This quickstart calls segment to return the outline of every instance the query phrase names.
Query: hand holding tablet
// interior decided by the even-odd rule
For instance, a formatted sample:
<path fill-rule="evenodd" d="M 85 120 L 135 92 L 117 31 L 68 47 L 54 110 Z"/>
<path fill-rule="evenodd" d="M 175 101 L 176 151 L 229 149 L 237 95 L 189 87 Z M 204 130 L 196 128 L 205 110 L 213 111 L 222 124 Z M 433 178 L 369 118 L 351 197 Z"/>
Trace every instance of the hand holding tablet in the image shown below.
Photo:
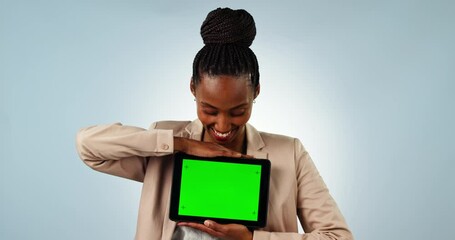
<path fill-rule="evenodd" d="M 244 225 L 250 227 L 264 227 L 266 223 L 270 174 L 270 161 L 265 159 L 236 158 L 220 157 L 210 158 L 193 156 L 181 153 L 175 154 L 174 171 L 171 194 L 170 213 L 170 219 L 176 221 L 199 222 L 201 223 L 208 219 L 213 220 L 219 223 L 235 223 Z"/>

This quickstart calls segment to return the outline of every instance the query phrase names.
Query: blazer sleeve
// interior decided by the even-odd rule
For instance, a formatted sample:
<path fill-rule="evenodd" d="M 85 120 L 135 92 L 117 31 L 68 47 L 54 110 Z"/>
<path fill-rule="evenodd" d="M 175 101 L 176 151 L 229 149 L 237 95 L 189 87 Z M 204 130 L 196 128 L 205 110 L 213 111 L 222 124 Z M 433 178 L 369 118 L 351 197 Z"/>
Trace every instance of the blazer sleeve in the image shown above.
<path fill-rule="evenodd" d="M 150 156 L 163 156 L 173 153 L 173 130 L 157 129 L 154 128 L 155 124 L 148 130 L 131 126 L 125 126 L 119 123 L 93 126 L 81 129 L 78 133 L 76 139 L 76 145 L 78 153 L 83 162 L 94 170 L 121 177 L 141 182 L 143 182 L 145 174 L 148 158 Z"/>
<path fill-rule="evenodd" d="M 352 240 L 353 236 L 348 227 L 342 215 L 318 171 L 308 153 L 298 139 L 295 139 L 295 161 L 297 181 L 297 215 L 306 234 L 258 231 L 254 231 L 254 240 L 280 240 L 284 239 L 295 240 Z"/>

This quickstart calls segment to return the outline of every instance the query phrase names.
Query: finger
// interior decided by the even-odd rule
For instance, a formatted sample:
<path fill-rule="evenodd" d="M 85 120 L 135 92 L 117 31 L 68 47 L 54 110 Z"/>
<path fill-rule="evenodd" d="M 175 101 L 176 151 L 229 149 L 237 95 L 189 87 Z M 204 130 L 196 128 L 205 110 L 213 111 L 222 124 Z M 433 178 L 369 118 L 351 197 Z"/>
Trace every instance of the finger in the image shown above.
<path fill-rule="evenodd" d="M 201 230 L 206 229 L 209 228 L 204 225 L 199 223 L 189 222 L 180 222 L 176 225 L 181 226 L 186 226 L 198 229 Z"/>
<path fill-rule="evenodd" d="M 234 157 L 241 158 L 243 155 L 240 153 L 236 152 L 232 152 L 232 156 Z"/>
<path fill-rule="evenodd" d="M 231 156 L 234 157 L 240 158 L 244 155 L 240 154 L 242 153 L 236 152 L 231 151 Z"/>
<path fill-rule="evenodd" d="M 241 153 L 232 151 L 227 149 L 228 150 L 224 150 L 220 151 L 218 156 L 231 157 L 235 157 L 239 158 L 243 156 L 242 155 Z"/>
<path fill-rule="evenodd" d="M 223 236 L 223 234 L 212 229 L 203 224 L 188 222 L 184 222 L 186 223 L 180 223 L 177 225 L 182 226 L 187 226 L 207 233 L 215 237 L 217 237 L 219 238 Z"/>
<path fill-rule="evenodd" d="M 205 220 L 204 223 L 204 225 L 211 229 L 212 229 L 217 232 L 221 232 L 224 233 L 225 231 L 225 227 L 222 225 L 215 222 L 211 220 Z"/>

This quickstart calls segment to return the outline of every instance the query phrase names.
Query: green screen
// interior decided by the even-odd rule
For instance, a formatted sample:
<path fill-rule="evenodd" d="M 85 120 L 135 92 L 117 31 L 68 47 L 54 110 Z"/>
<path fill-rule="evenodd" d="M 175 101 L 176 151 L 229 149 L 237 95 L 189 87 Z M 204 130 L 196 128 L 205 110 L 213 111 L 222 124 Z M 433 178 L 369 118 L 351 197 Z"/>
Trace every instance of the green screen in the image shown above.
<path fill-rule="evenodd" d="M 183 159 L 179 205 L 178 215 L 220 218 L 257 221 L 258 217 L 258 208 L 260 188 L 261 166 L 257 165 L 207 161 L 187 159 Z"/>

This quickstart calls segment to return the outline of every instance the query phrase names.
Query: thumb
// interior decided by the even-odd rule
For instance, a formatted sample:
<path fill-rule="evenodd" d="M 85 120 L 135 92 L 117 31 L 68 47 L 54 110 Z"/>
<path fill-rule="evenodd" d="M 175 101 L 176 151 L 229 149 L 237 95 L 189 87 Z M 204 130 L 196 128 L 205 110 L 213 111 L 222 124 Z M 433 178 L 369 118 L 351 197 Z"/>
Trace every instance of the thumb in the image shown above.
<path fill-rule="evenodd" d="M 221 225 L 211 220 L 205 220 L 204 223 L 205 226 L 211 229 L 216 231 L 220 231 L 222 227 Z"/>

